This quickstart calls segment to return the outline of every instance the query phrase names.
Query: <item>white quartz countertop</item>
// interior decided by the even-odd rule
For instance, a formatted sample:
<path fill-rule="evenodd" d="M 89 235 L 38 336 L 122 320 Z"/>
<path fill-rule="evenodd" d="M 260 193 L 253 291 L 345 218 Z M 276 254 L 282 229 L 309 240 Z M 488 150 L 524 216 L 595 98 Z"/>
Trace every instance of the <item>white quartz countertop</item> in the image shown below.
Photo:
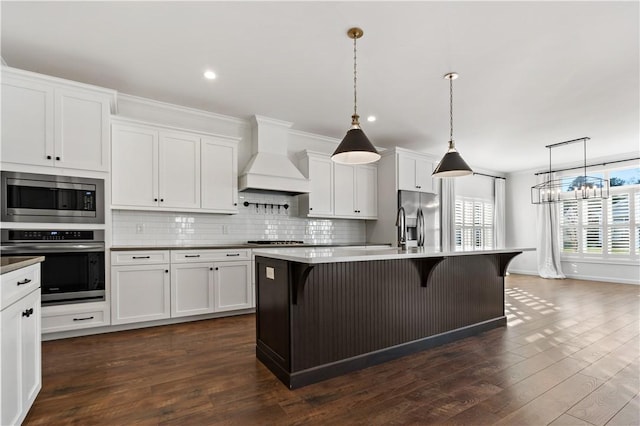
<path fill-rule="evenodd" d="M 332 248 L 285 248 L 277 249 L 271 248 L 267 250 L 254 249 L 253 252 L 256 256 L 260 256 L 277 259 L 312 264 L 342 262 L 347 262 L 417 258 L 461 256 L 492 254 L 515 252 L 534 251 L 534 248 L 508 248 L 492 250 L 459 251 L 447 252 L 437 251 L 427 248 L 410 247 L 404 250 L 396 247 L 362 248 L 336 247 Z"/>

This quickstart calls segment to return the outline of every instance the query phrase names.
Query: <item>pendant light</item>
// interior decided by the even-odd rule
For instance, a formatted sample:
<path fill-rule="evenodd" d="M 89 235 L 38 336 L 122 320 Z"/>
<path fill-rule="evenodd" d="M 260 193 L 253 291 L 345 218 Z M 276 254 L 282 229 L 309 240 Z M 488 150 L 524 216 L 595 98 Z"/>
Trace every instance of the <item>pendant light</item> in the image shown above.
<path fill-rule="evenodd" d="M 363 30 L 359 28 L 351 28 L 347 33 L 349 37 L 353 39 L 354 47 L 354 110 L 351 127 L 333 154 L 331 158 L 335 163 L 350 164 L 362 164 L 371 163 L 379 160 L 381 156 L 362 130 L 359 121 L 359 116 L 357 113 L 357 56 L 356 39 L 363 37 Z"/>
<path fill-rule="evenodd" d="M 444 76 L 444 78 L 449 80 L 450 86 L 450 139 L 448 143 L 448 150 L 433 172 L 432 176 L 437 177 L 456 177 L 469 175 L 473 173 L 472 169 L 468 165 L 463 159 L 456 149 L 453 138 L 453 96 L 452 81 L 458 78 L 458 73 L 449 73 Z"/>

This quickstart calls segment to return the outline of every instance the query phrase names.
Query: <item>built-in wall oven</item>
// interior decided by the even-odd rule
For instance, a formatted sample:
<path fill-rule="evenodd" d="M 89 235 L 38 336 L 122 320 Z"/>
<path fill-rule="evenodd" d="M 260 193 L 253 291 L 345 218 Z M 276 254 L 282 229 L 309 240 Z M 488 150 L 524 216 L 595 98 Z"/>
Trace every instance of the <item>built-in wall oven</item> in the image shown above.
<path fill-rule="evenodd" d="M 1 256 L 45 256 L 45 260 L 41 265 L 41 290 L 43 306 L 51 305 L 101 301 L 105 301 L 105 247 L 103 230 L 60 230 L 20 229 L 4 229 L 0 232 L 1 240 Z"/>
<path fill-rule="evenodd" d="M 2 185 L 1 218 L 3 222 L 78 223 L 89 223 L 104 224 L 104 180 L 98 179 L 38 174 L 2 171 L 1 176 Z"/>

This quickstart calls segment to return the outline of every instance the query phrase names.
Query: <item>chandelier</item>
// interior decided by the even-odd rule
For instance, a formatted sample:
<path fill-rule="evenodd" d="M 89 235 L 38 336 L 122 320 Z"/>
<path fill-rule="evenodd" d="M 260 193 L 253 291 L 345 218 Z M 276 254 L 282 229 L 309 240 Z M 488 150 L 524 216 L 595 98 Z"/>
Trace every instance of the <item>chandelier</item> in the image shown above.
<path fill-rule="evenodd" d="M 531 200 L 532 204 L 544 204 L 560 202 L 567 200 L 598 199 L 605 199 L 609 197 L 609 181 L 596 176 L 588 176 L 586 172 L 587 167 L 586 162 L 586 142 L 591 139 L 588 137 L 584 137 L 545 146 L 549 151 L 549 163 L 548 180 L 531 187 Z M 553 171 L 552 172 L 551 161 L 552 148 L 572 144 L 578 142 L 583 142 L 583 151 L 584 163 L 582 176 L 572 177 L 571 183 L 566 179 L 551 179 Z"/>

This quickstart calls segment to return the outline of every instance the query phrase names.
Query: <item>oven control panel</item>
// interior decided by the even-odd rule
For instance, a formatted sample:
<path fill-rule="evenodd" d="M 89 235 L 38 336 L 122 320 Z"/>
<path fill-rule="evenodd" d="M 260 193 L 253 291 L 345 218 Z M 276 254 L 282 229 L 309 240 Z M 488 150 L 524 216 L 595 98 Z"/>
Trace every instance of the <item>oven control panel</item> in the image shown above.
<path fill-rule="evenodd" d="M 38 241 L 65 240 L 65 241 L 82 240 L 94 240 L 94 231 L 90 230 L 8 230 L 8 240 L 11 241 L 21 240 Z"/>

